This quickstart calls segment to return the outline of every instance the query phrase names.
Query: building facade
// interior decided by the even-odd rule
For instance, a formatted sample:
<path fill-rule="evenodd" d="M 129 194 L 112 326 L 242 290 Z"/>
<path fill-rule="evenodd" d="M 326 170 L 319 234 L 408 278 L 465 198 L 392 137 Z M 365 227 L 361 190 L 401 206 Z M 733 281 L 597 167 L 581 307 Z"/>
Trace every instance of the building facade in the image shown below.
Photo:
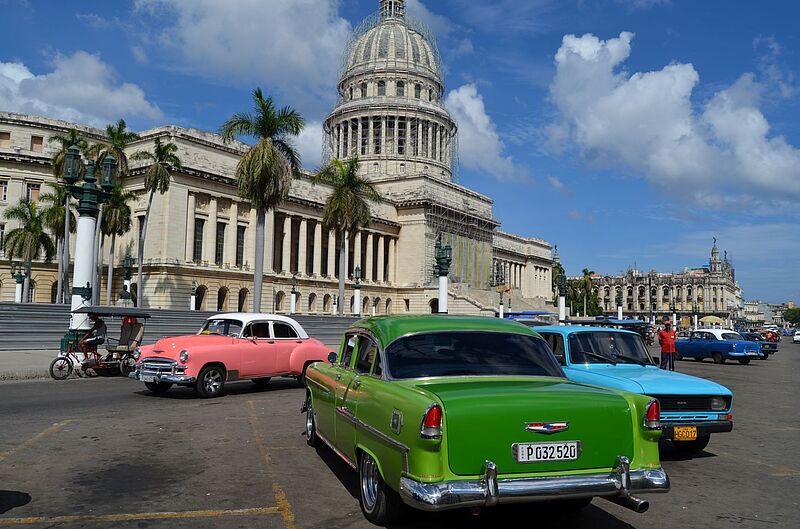
<path fill-rule="evenodd" d="M 622 298 L 623 314 L 649 321 L 663 321 L 672 317 L 673 307 L 677 316 L 685 322 L 689 322 L 696 313 L 700 319 L 706 316 L 716 316 L 727 321 L 739 320 L 744 308 L 741 289 L 735 278 L 735 271 L 726 253 L 722 260 L 715 242 L 711 251 L 711 257 L 707 266 L 686 269 L 677 273 L 662 273 L 655 270 L 645 273 L 630 268 L 624 275 L 614 276 L 595 275 L 592 279 L 593 286 L 605 313 L 611 315 L 617 313 L 617 299 Z"/>
<path fill-rule="evenodd" d="M 551 304 L 552 246 L 543 239 L 523 237 L 499 231 L 491 198 L 459 185 L 453 174 L 457 164 L 457 125 L 442 104 L 444 83 L 434 39 L 418 24 L 405 17 L 403 0 L 382 0 L 379 13 L 361 23 L 345 52 L 336 105 L 324 125 L 326 158 L 360 158 L 362 172 L 372 180 L 384 200 L 372 206 L 372 223 L 366 230 L 345 234 L 346 268 L 339 271 L 336 234 L 322 225 L 322 209 L 331 189 L 312 183 L 308 173 L 295 180 L 288 199 L 266 217 L 264 291 L 261 311 L 287 312 L 292 280 L 296 283 L 298 314 L 331 314 L 340 273 L 348 280 L 345 312 L 356 313 L 352 288 L 356 266 L 360 268 L 363 282 L 361 313 L 423 313 L 438 305 L 437 284 L 433 275 L 434 244 L 438 237 L 453 248 L 449 308 L 455 313 L 492 313 L 499 302 L 489 282 L 494 269 L 501 268 L 517 307 L 542 309 Z M 251 310 L 252 268 L 255 255 L 255 210 L 236 194 L 235 167 L 248 146 L 238 142 L 225 143 L 214 133 L 166 125 L 142 132 L 140 139 L 128 147 L 128 153 L 151 149 L 156 138 L 175 143 L 184 168 L 174 173 L 169 190 L 154 199 L 145 242 L 143 307 L 188 308 L 193 285 L 196 289 L 195 308 L 211 310 Z M 2 212 L 26 195 L 34 200 L 54 180 L 51 161 L 57 147 L 48 140 L 73 128 L 91 142 L 103 141 L 103 131 L 82 125 L 29 115 L 0 112 L 0 238 L 15 226 L 2 219 Z M 115 267 L 112 303 L 121 289 L 123 257 L 137 255 L 138 236 L 146 205 L 143 180 L 147 167 L 134 162 L 123 187 L 136 193 L 133 230 L 117 240 L 115 255 L 108 255 L 109 239 L 104 239 L 104 263 Z M 31 301 L 48 303 L 55 299 L 56 263 L 34 263 Z M 13 301 L 14 282 L 6 268 L 0 276 L 0 301 Z M 8 257 L 0 254 L 0 263 L 8 263 Z"/>

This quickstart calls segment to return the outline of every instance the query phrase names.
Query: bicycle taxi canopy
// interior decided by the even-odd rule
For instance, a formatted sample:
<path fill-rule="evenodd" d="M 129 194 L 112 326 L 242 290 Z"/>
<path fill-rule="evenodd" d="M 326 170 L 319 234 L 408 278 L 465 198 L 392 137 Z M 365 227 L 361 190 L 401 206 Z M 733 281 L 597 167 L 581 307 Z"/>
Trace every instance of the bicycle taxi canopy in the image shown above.
<path fill-rule="evenodd" d="M 101 317 L 130 317 L 140 319 L 146 319 L 151 317 L 150 314 L 139 308 L 131 307 L 97 306 L 84 306 L 73 311 L 73 313 L 80 314 L 94 314 Z"/>

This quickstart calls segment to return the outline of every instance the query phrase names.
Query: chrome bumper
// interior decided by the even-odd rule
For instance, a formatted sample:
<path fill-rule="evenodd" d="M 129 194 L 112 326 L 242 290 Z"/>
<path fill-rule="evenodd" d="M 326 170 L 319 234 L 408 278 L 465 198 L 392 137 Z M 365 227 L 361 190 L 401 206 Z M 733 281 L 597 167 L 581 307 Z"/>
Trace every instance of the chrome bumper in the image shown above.
<path fill-rule="evenodd" d="M 403 501 L 414 508 L 426 511 L 435 511 L 468 507 L 488 507 L 503 503 L 523 503 L 548 500 L 584 498 L 599 496 L 639 512 L 644 512 L 649 507 L 647 502 L 634 497 L 631 493 L 668 492 L 670 487 L 667 473 L 662 469 L 630 471 L 628 458 L 619 456 L 614 470 L 610 473 L 506 479 L 497 479 L 496 465 L 490 461 L 486 461 L 483 480 L 463 480 L 429 484 L 416 481 L 404 476 L 400 482 L 400 494 Z"/>
<path fill-rule="evenodd" d="M 149 375 L 154 377 L 154 382 L 175 383 L 179 384 L 186 383 L 192 383 L 196 382 L 196 377 L 183 375 L 159 374 Z M 137 380 L 141 380 L 139 371 L 133 371 L 127 377 Z"/>
<path fill-rule="evenodd" d="M 138 380 L 143 380 L 149 382 L 185 384 L 196 382 L 196 377 L 182 374 L 185 370 L 187 366 L 179 365 L 176 361 L 167 359 L 155 358 L 148 358 L 137 364 L 134 369 L 128 376 L 133 379 Z"/>

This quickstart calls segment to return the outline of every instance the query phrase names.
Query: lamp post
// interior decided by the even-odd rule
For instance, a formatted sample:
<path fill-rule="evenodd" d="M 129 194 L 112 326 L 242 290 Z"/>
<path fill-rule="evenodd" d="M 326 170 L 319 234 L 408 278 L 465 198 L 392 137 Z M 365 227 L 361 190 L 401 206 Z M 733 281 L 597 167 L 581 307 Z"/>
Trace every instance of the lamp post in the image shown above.
<path fill-rule="evenodd" d="M 15 281 L 15 303 L 21 303 L 23 294 L 23 287 L 25 279 L 25 275 L 23 272 L 24 268 L 22 264 L 18 262 L 11 261 L 10 266 L 11 264 L 11 276 Z"/>
<path fill-rule="evenodd" d="M 558 297 L 559 323 L 561 325 L 566 325 L 566 300 L 567 286 L 566 277 L 564 273 L 560 273 L 557 279 Z"/>
<path fill-rule="evenodd" d="M 495 263 L 494 272 L 492 277 L 490 277 L 490 286 L 495 287 L 499 294 L 499 317 L 504 319 L 504 313 L 503 296 L 505 288 L 505 274 L 503 268 L 499 263 Z"/>
<path fill-rule="evenodd" d="M 692 304 L 693 322 L 693 330 L 697 330 L 699 325 L 698 324 L 698 315 L 699 311 L 697 302 L 693 300 Z"/>
<path fill-rule="evenodd" d="M 92 287 L 96 276 L 93 266 L 95 251 L 95 230 L 100 206 L 107 201 L 113 188 L 117 162 L 112 155 L 107 155 L 102 163 L 101 172 L 103 180 L 100 187 L 96 182 L 94 161 L 89 159 L 82 185 L 78 185 L 75 171 L 69 176 L 65 165 L 65 178 L 68 194 L 78 200 L 78 211 L 79 215 L 75 246 L 76 250 L 71 293 L 71 304 L 72 316 L 70 326 L 70 331 L 86 329 L 90 326 L 87 315 L 73 312 L 92 298 Z M 78 147 L 74 145 L 68 149 L 67 156 L 71 156 L 70 168 L 74 168 L 75 158 L 80 164 Z"/>
<path fill-rule="evenodd" d="M 71 217 L 70 213 L 72 197 L 71 190 L 78 180 L 81 166 L 80 151 L 76 145 L 72 145 L 67 151 L 64 160 L 64 172 L 63 177 L 66 189 L 64 230 L 62 256 L 62 276 L 58 278 L 59 302 L 66 303 L 68 296 L 69 286 L 68 275 L 69 277 Z"/>
<path fill-rule="evenodd" d="M 123 261 L 123 265 L 124 275 L 123 284 L 130 297 L 132 276 L 132 257 L 127 253 Z M 194 280 L 192 284 L 195 284 Z"/>
<path fill-rule="evenodd" d="M 354 274 L 355 281 L 354 286 L 354 315 L 361 317 L 361 284 L 360 280 L 361 276 L 361 269 L 358 265 L 355 267 Z"/>
<path fill-rule="evenodd" d="M 334 293 L 333 298 L 332 315 L 338 315 L 338 295 Z"/>
<path fill-rule="evenodd" d="M 449 271 L 452 260 L 452 249 L 449 243 L 443 246 L 441 240 L 441 234 L 435 244 L 435 262 L 434 269 L 439 281 L 439 297 L 438 312 L 444 314 L 448 313 L 448 281 Z"/>
<path fill-rule="evenodd" d="M 378 305 L 377 298 L 375 298 L 372 303 L 371 314 L 372 316 L 376 316 L 377 312 L 377 307 Z"/>
<path fill-rule="evenodd" d="M 617 316 L 618 320 L 622 320 L 623 318 L 623 300 L 622 289 L 618 290 L 616 296 L 617 312 Z"/>
<path fill-rule="evenodd" d="M 670 310 L 672 314 L 672 318 L 673 328 L 677 330 L 679 326 L 678 326 L 676 310 L 676 305 L 673 299 L 670 304 Z"/>
<path fill-rule="evenodd" d="M 197 284 L 195 280 L 193 280 L 191 284 L 190 301 L 190 303 L 189 310 L 192 311 L 196 310 L 196 298 Z M 126 261 L 128 259 L 127 255 L 126 257 Z"/>
<path fill-rule="evenodd" d="M 296 282 L 296 273 L 292 273 L 291 284 L 290 309 L 290 314 L 293 315 L 296 313 L 296 303 L 297 299 Z"/>

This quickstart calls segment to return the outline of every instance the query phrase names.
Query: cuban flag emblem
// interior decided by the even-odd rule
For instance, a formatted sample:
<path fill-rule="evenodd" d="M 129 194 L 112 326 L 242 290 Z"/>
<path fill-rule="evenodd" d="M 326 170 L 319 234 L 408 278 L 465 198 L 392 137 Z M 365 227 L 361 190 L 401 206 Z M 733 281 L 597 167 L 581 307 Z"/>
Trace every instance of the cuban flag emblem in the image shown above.
<path fill-rule="evenodd" d="M 569 428 L 568 422 L 563 421 L 561 422 L 549 422 L 551 423 L 534 422 L 526 423 L 525 430 L 545 434 L 551 434 L 564 431 Z"/>

